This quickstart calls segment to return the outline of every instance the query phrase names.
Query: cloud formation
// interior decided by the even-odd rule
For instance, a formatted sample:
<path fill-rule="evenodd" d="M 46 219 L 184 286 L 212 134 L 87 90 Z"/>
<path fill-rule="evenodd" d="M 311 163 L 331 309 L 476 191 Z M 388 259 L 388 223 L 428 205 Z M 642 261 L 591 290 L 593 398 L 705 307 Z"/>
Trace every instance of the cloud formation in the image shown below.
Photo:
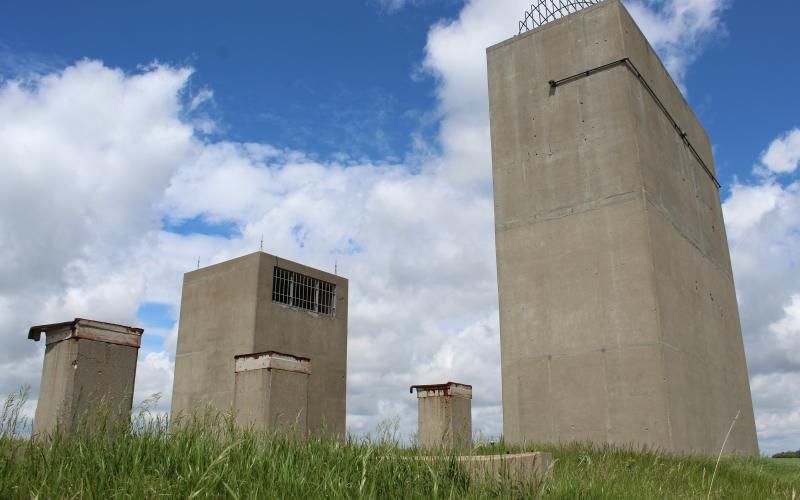
<path fill-rule="evenodd" d="M 703 48 L 710 42 L 719 40 L 728 35 L 721 17 L 730 4 L 730 0 L 625 0 L 625 4 L 638 24 L 660 56 L 665 65 L 680 87 L 685 90 L 683 83 L 689 67 L 702 53 Z"/>
<path fill-rule="evenodd" d="M 794 172 L 800 164 L 800 129 L 795 128 L 772 142 L 769 147 L 762 156 L 761 161 L 768 171 L 775 174 L 786 174 Z"/>
<path fill-rule="evenodd" d="M 191 70 L 154 65 L 132 75 L 94 61 L 84 61 L 26 84 L 10 81 L 0 89 L 0 174 L 8 181 L 2 185 L 1 301 L 3 342 L 12 348 L 0 354 L 0 371 L 16 376 L 4 376 L 1 391 L 6 394 L 24 383 L 37 384 L 42 348 L 24 339 L 27 326 L 82 316 L 128 324 L 134 323 L 138 306 L 148 301 L 178 307 L 182 273 L 193 268 L 198 255 L 204 266 L 257 250 L 262 233 L 268 251 L 329 270 L 338 262 L 339 270 L 351 279 L 350 384 L 351 429 L 373 431 L 381 420 L 407 416 L 406 431 L 411 429 L 415 401 L 407 395 L 407 385 L 430 379 L 468 379 L 476 366 L 498 382 L 497 349 L 487 338 L 496 338 L 493 255 L 491 200 L 483 193 L 462 189 L 448 180 L 437 158 L 426 158 L 414 165 L 364 164 L 354 161 L 320 163 L 303 154 L 266 145 L 208 141 L 190 116 L 210 94 L 186 95 Z M 163 392 L 161 410 L 169 403 L 175 331 L 146 331 L 146 336 L 162 336 L 163 349 L 140 353 L 136 401 Z M 187 220 L 233 225 L 235 237 L 172 233 L 167 228 Z M 497 418 L 486 432 L 499 433 Z M 496 398 L 483 397 L 484 403 L 496 405 Z"/>
<path fill-rule="evenodd" d="M 763 450 L 772 452 L 794 447 L 800 439 L 800 403 L 795 396 L 800 372 L 800 238 L 800 181 L 796 174 L 797 161 L 793 143 L 797 129 L 776 138 L 761 158 L 761 163 L 753 168 L 752 181 L 736 182 L 723 206 L 730 244 L 748 360 L 760 442 Z"/>
<path fill-rule="evenodd" d="M 136 270 L 127 265 L 131 250 L 138 245 L 140 236 L 160 222 L 156 206 L 175 168 L 191 144 L 194 128 L 179 117 L 183 106 L 181 96 L 191 71 L 155 65 L 135 76 L 111 69 L 96 61 L 81 61 L 60 71 L 24 81 L 8 80 L 0 86 L 0 229 L 0 309 L 3 315 L 0 330 L 5 348 L 0 355 L 0 369 L 4 374 L 36 372 L 11 368 L 27 359 L 34 367 L 41 363 L 39 350 L 24 338 L 28 325 L 56 321 L 69 317 L 98 315 L 121 323 L 132 323 L 137 307 L 144 295 L 144 282 Z M 0 392 L 8 393 L 21 382 L 16 376 L 0 378 Z"/>

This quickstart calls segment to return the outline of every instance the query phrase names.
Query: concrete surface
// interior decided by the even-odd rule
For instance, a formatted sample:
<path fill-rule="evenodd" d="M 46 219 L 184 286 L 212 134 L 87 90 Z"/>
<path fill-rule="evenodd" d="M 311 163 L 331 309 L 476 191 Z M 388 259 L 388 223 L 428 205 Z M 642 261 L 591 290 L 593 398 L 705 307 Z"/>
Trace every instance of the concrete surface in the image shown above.
<path fill-rule="evenodd" d="M 467 472 L 473 479 L 482 480 L 494 480 L 509 479 L 523 482 L 533 480 L 542 479 L 549 473 L 552 462 L 552 457 L 550 453 L 533 452 L 529 453 L 479 456 L 466 456 L 458 457 L 459 462 L 464 466 Z"/>
<path fill-rule="evenodd" d="M 473 480 L 484 481 L 510 480 L 514 481 L 525 482 L 544 479 L 550 472 L 551 465 L 553 461 L 551 453 L 531 452 L 530 453 L 495 455 L 470 455 L 454 457 L 464 467 L 465 471 Z M 415 458 L 424 461 L 431 461 L 442 460 L 442 457 L 428 456 Z"/>
<path fill-rule="evenodd" d="M 314 369 L 308 380 L 308 427 L 311 432 L 341 436 L 345 434 L 348 283 L 346 279 L 261 252 L 187 273 L 184 277 L 172 404 L 172 416 L 191 414 L 208 404 L 221 411 L 228 411 L 233 407 L 235 387 L 235 356 L 270 351 L 289 353 L 313 360 Z M 273 270 L 275 266 L 304 274 L 336 285 L 336 313 L 333 317 L 293 308 L 272 301 Z"/>
<path fill-rule="evenodd" d="M 126 424 L 130 417 L 139 346 L 143 330 L 84 319 L 77 319 L 71 322 L 49 325 L 34 326 L 30 329 L 29 338 L 38 341 L 43 332 L 46 336 L 46 348 L 40 390 L 32 430 L 33 436 L 47 436 L 58 428 L 66 434 L 74 433 L 81 424 L 95 427 L 105 424 L 110 431 L 118 424 Z"/>
<path fill-rule="evenodd" d="M 237 425 L 256 431 L 263 431 L 300 438 L 305 437 L 308 431 L 308 382 L 311 372 L 311 361 L 286 354 L 271 352 L 241 356 L 235 358 L 235 374 L 234 411 Z"/>
<path fill-rule="evenodd" d="M 509 443 L 585 440 L 658 448 L 668 452 L 718 454 L 731 422 L 741 412 L 726 449 L 726 453 L 758 454 L 750 390 L 726 234 L 718 190 L 649 93 L 628 68 L 621 64 L 552 89 L 548 83 L 627 57 L 634 63 L 712 171 L 714 167 L 709 137 L 620 1 L 609 0 L 487 49 L 488 57 L 502 361 L 504 436 Z"/>
<path fill-rule="evenodd" d="M 418 407 L 418 446 L 422 449 L 437 449 L 441 448 L 461 452 L 470 452 L 472 447 L 471 403 L 472 395 L 472 386 L 449 382 L 445 384 L 412 386 L 412 390 L 417 389 Z"/>

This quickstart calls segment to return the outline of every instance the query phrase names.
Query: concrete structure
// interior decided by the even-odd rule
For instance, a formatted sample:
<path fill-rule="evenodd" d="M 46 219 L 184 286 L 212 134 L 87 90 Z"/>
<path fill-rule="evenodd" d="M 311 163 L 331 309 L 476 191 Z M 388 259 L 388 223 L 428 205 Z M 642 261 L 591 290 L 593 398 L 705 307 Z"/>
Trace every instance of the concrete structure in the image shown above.
<path fill-rule="evenodd" d="M 418 401 L 418 446 L 422 449 L 436 449 L 441 448 L 463 452 L 471 452 L 472 446 L 471 403 L 473 386 L 449 382 L 444 384 L 411 386 L 411 393 L 416 389 Z"/>
<path fill-rule="evenodd" d="M 655 447 L 670 452 L 718 453 L 731 424 L 739 416 L 725 452 L 758 453 L 750 391 L 732 272 L 709 137 L 620 0 L 608 0 L 487 49 L 488 60 L 500 315 L 505 440 L 511 443 L 583 440 Z"/>
<path fill-rule="evenodd" d="M 272 351 L 287 353 L 313 360 L 314 369 L 308 378 L 308 410 L 307 419 L 309 431 L 343 436 L 345 431 L 345 412 L 348 294 L 348 283 L 346 279 L 264 253 L 260 252 L 187 273 L 184 278 L 172 404 L 173 415 L 188 415 L 208 404 L 221 411 L 229 411 L 234 403 L 235 381 L 235 356 Z"/>
<path fill-rule="evenodd" d="M 38 342 L 44 332 L 46 339 L 46 348 L 40 390 L 32 430 L 33 435 L 47 435 L 58 429 L 67 434 L 74 432 L 82 422 L 88 425 L 106 425 L 109 430 L 118 424 L 126 424 L 130 417 L 138 354 L 143 330 L 136 328 L 83 319 L 76 319 L 70 322 L 30 327 L 28 338 Z"/>
<path fill-rule="evenodd" d="M 308 429 L 308 395 L 309 377 L 311 373 L 311 360 L 274 352 L 237 356 L 235 360 L 235 374 L 234 409 L 237 424 L 248 429 L 289 435 L 300 438 L 306 436 Z"/>
<path fill-rule="evenodd" d="M 542 480 L 550 473 L 552 462 L 552 453 L 532 452 L 530 453 L 477 456 L 465 456 L 457 457 L 458 462 L 462 464 L 473 480 L 511 480 L 515 482 L 527 482 L 533 480 Z"/>
<path fill-rule="evenodd" d="M 539 452 L 529 452 L 529 453 L 494 455 L 474 455 L 458 456 L 454 459 L 461 465 L 472 480 L 487 481 L 510 480 L 514 482 L 520 482 L 541 481 L 551 474 L 551 468 L 553 461 L 551 453 Z M 443 460 L 449 461 L 451 457 L 444 455 L 426 456 L 415 457 L 416 460 L 432 463 Z"/>

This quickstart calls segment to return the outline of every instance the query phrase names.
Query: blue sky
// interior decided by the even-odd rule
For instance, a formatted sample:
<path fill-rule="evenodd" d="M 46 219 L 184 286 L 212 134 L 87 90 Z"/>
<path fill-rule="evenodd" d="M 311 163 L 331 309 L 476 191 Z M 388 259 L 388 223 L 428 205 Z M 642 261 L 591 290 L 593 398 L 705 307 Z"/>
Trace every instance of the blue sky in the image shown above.
<path fill-rule="evenodd" d="M 37 391 L 42 349 L 23 339 L 29 325 L 85 316 L 146 327 L 147 333 L 140 359 L 137 401 L 159 391 L 168 410 L 182 272 L 257 250 L 264 239 L 264 250 L 349 276 L 352 282 L 348 386 L 348 427 L 355 432 L 370 432 L 382 421 L 397 418 L 402 431 L 414 430 L 414 400 L 404 397 L 407 385 L 439 379 L 482 379 L 475 391 L 475 428 L 492 436 L 500 432 L 498 331 L 484 47 L 512 36 L 528 2 L 513 0 L 362 0 L 358 2 L 238 2 L 233 6 L 210 2 L 0 2 L 0 190 L 0 335 L 8 348 L 0 359 L 0 396 L 25 383 Z M 800 160 L 800 68 L 797 63 L 799 3 L 785 0 L 765 9 L 743 0 L 631 0 L 626 3 L 682 88 L 713 140 L 734 263 L 762 452 L 800 447 L 800 330 L 800 188 L 797 171 Z"/>
<path fill-rule="evenodd" d="M 270 142 L 297 149 L 310 150 L 323 157 L 338 152 L 384 159 L 392 155 L 401 156 L 409 149 L 411 132 L 424 126 L 420 117 L 435 107 L 435 98 L 431 82 L 414 82 L 409 76 L 420 61 L 430 25 L 443 18 L 456 16 L 461 5 L 455 1 L 429 2 L 422 7 L 392 12 L 366 0 L 359 2 L 242 2 L 222 8 L 217 2 L 147 2 L 142 5 L 93 1 L 74 4 L 52 2 L 40 4 L 5 2 L 0 28 L 6 49 L 65 64 L 85 57 L 100 59 L 107 64 L 130 71 L 155 60 L 176 65 L 191 65 L 197 72 L 191 85 L 214 89 L 215 105 L 211 111 L 228 139 L 245 142 Z"/>
<path fill-rule="evenodd" d="M 129 71 L 154 61 L 195 67 L 192 87 L 214 89 L 214 106 L 207 111 L 219 122 L 221 136 L 241 142 L 264 142 L 312 152 L 323 159 L 337 152 L 374 159 L 401 158 L 410 150 L 412 132 L 433 133 L 437 122 L 430 115 L 436 105 L 435 81 L 418 70 L 431 24 L 456 17 L 463 6 L 463 1 L 433 0 L 393 11 L 372 0 L 355 2 L 240 2 L 222 9 L 217 2 L 151 2 L 128 4 L 93 1 L 72 4 L 57 2 L 3 2 L 0 24 L 0 48 L 23 60 L 36 59 L 58 67 L 89 56 Z M 718 166 L 723 176 L 749 175 L 750 164 L 741 158 L 755 158 L 776 134 L 795 126 L 800 93 L 796 92 L 799 67 L 787 53 L 795 34 L 800 4 L 787 0 L 773 4 L 775 8 L 754 8 L 740 0 L 723 12 L 724 33 L 714 33 L 685 79 L 689 100 L 714 139 Z M 509 19 L 509 36 L 516 20 Z"/>

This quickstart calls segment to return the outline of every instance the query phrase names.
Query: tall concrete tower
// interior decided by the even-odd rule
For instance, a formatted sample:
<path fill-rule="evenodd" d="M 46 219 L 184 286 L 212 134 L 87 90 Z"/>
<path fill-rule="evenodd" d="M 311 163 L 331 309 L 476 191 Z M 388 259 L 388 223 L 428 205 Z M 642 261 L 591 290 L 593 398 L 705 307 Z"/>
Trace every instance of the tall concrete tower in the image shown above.
<path fill-rule="evenodd" d="M 234 408 L 238 376 L 249 368 L 239 369 L 239 362 L 251 357 L 255 368 L 289 371 L 285 357 L 308 362 L 312 367 L 302 387 L 308 393 L 299 398 L 304 401 L 304 427 L 313 433 L 345 436 L 348 283 L 346 279 L 262 252 L 259 252 L 188 273 L 184 276 L 172 403 L 172 416 L 191 414 L 209 404 L 221 411 L 235 410 L 252 414 L 253 408 L 263 408 L 263 415 L 243 415 L 253 421 L 270 418 L 273 413 L 296 416 L 294 403 L 277 408 L 272 406 L 283 404 L 267 383 L 260 385 L 251 383 L 241 394 L 253 401 L 242 401 Z"/>
<path fill-rule="evenodd" d="M 490 102 L 501 335 L 504 429 L 506 441 L 515 443 L 583 440 L 653 447 L 670 452 L 718 453 L 734 419 L 735 426 L 725 449 L 726 453 L 758 453 L 750 390 L 729 253 L 709 137 L 620 0 L 588 2 L 558 2 L 562 7 L 529 13 L 527 32 L 487 49 Z"/>

